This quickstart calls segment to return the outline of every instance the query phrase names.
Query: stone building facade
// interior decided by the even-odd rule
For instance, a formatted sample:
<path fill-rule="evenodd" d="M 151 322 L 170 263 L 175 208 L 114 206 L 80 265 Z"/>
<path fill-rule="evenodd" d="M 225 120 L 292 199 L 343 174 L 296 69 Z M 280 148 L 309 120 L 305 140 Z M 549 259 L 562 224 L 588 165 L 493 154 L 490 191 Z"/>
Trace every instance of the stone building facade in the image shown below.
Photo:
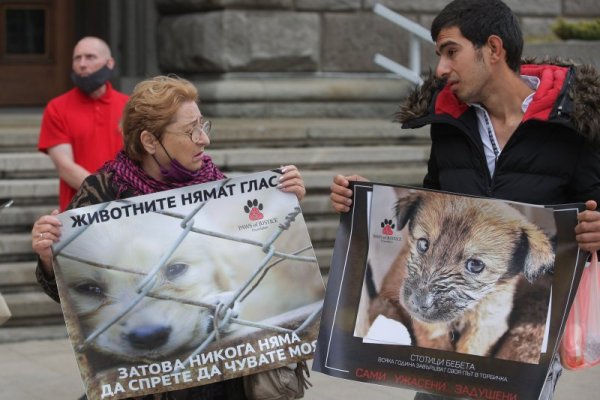
<path fill-rule="evenodd" d="M 277 96 L 302 97 L 302 89 L 307 84 L 334 79 L 385 79 L 381 81 L 372 81 L 370 87 L 355 90 L 360 97 L 360 90 L 372 91 L 377 87 L 385 92 L 391 74 L 373 62 L 374 54 L 380 53 L 404 65 L 408 65 L 408 33 L 372 12 L 374 4 L 381 3 L 428 28 L 433 18 L 448 1 L 443 0 L 180 0 L 128 1 L 110 0 L 111 14 L 118 23 L 110 24 L 111 41 L 120 61 L 122 85 L 126 89 L 142 77 L 162 73 L 176 73 L 204 83 L 208 97 L 232 95 L 253 98 L 278 90 L 276 83 L 283 79 L 293 80 L 299 87 L 284 95 L 280 92 Z M 600 16 L 600 8 L 595 0 L 505 0 L 521 20 L 526 39 L 545 38 L 551 34 L 551 26 L 558 16 L 573 20 Z M 436 62 L 431 45 L 423 44 L 422 65 L 427 68 Z M 539 55 L 552 49 L 532 45 L 525 50 L 532 54 Z M 589 55 L 589 51 L 583 50 L 578 55 L 576 46 L 569 46 L 573 58 Z M 222 107 L 211 111 L 226 115 L 236 115 L 232 108 L 228 111 Z M 326 85 L 320 88 L 330 93 L 337 89 Z M 257 81 L 262 85 L 273 83 L 268 88 L 256 89 Z M 344 86 L 341 91 L 352 91 L 350 87 Z M 284 111 L 283 116 L 295 116 Z M 396 86 L 394 96 L 398 99 Z"/>

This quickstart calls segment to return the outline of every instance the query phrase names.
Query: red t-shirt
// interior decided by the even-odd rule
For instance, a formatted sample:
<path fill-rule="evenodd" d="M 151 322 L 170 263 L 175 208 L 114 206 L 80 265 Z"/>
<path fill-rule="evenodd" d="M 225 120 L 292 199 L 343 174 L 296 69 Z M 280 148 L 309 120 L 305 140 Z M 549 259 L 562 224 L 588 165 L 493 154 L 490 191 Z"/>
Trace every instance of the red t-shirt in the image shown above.
<path fill-rule="evenodd" d="M 66 93 L 51 100 L 45 109 L 42 121 L 38 146 L 38 150 L 46 153 L 49 148 L 62 144 L 71 144 L 75 163 L 93 173 L 97 170 L 107 161 L 113 158 L 123 145 L 122 135 L 119 125 L 122 113 L 128 96 L 113 89 L 108 82 L 106 92 L 100 99 L 94 99 L 88 96 L 78 88 L 74 88 Z M 65 209 L 77 191 L 61 179 L 59 190 L 59 204 L 61 212 Z"/>

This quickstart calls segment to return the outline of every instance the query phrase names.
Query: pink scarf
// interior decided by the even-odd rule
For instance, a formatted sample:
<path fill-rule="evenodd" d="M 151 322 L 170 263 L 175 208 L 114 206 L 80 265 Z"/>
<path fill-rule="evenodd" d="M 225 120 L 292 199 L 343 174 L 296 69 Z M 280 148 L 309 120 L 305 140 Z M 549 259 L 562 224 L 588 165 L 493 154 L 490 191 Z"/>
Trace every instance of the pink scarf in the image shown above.
<path fill-rule="evenodd" d="M 186 182 L 165 182 L 159 181 L 149 176 L 138 164 L 134 162 L 121 150 L 114 159 L 105 163 L 99 171 L 112 173 L 112 182 L 115 186 L 117 190 L 116 197 L 121 199 L 124 192 L 128 194 L 125 196 L 148 194 L 171 189 L 189 186 L 202 183 L 210 182 L 226 178 L 226 176 L 218 169 L 209 156 L 205 155 L 202 158 L 203 163 L 199 175 L 195 178 Z"/>

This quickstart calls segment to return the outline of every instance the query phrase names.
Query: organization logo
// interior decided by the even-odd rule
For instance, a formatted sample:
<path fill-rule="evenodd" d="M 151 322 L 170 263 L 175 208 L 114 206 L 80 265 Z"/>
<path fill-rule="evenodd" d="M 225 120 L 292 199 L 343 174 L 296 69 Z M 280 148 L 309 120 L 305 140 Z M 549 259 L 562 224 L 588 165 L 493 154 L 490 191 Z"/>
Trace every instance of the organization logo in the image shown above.
<path fill-rule="evenodd" d="M 251 199 L 246 202 L 243 207 L 243 210 L 247 216 L 250 222 L 238 225 L 238 231 L 253 231 L 251 232 L 261 231 L 267 229 L 274 224 L 278 224 L 278 217 L 273 218 L 265 217 L 264 211 L 264 207 L 262 203 L 256 199 Z"/>
<path fill-rule="evenodd" d="M 382 233 L 383 235 L 392 236 L 394 232 L 395 225 L 392 220 L 385 219 L 383 220 L 385 221 L 381 222 Z"/>
<path fill-rule="evenodd" d="M 261 211 L 263 210 L 263 206 L 261 202 L 260 204 L 256 199 L 252 200 L 248 200 L 246 205 L 244 206 L 244 210 L 248 215 L 249 213 L 249 220 L 254 221 L 263 220 L 264 216 Z"/>
<path fill-rule="evenodd" d="M 395 230 L 395 224 L 392 218 L 388 219 L 384 217 L 384 220 L 380 223 L 381 231 L 373 230 L 374 234 L 372 235 L 374 239 L 377 239 L 382 242 L 387 243 L 391 243 L 398 242 L 402 241 L 402 236 L 398 233 L 400 232 Z"/>

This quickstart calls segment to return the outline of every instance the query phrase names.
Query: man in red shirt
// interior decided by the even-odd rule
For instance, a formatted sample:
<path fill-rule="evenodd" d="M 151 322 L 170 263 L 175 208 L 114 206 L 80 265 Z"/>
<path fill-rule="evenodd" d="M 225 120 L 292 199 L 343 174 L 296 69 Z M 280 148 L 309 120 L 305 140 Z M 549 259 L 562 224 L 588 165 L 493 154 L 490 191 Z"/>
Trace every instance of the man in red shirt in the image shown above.
<path fill-rule="evenodd" d="M 44 112 L 38 146 L 38 150 L 48 154 L 56 167 L 60 178 L 59 199 L 60 211 L 64 210 L 85 178 L 115 156 L 123 144 L 119 123 L 123 109 L 128 97 L 112 88 L 109 79 L 115 63 L 108 45 L 101 39 L 94 37 L 85 37 L 76 44 L 73 52 L 72 71 L 71 77 L 76 87 L 50 101 Z"/>

